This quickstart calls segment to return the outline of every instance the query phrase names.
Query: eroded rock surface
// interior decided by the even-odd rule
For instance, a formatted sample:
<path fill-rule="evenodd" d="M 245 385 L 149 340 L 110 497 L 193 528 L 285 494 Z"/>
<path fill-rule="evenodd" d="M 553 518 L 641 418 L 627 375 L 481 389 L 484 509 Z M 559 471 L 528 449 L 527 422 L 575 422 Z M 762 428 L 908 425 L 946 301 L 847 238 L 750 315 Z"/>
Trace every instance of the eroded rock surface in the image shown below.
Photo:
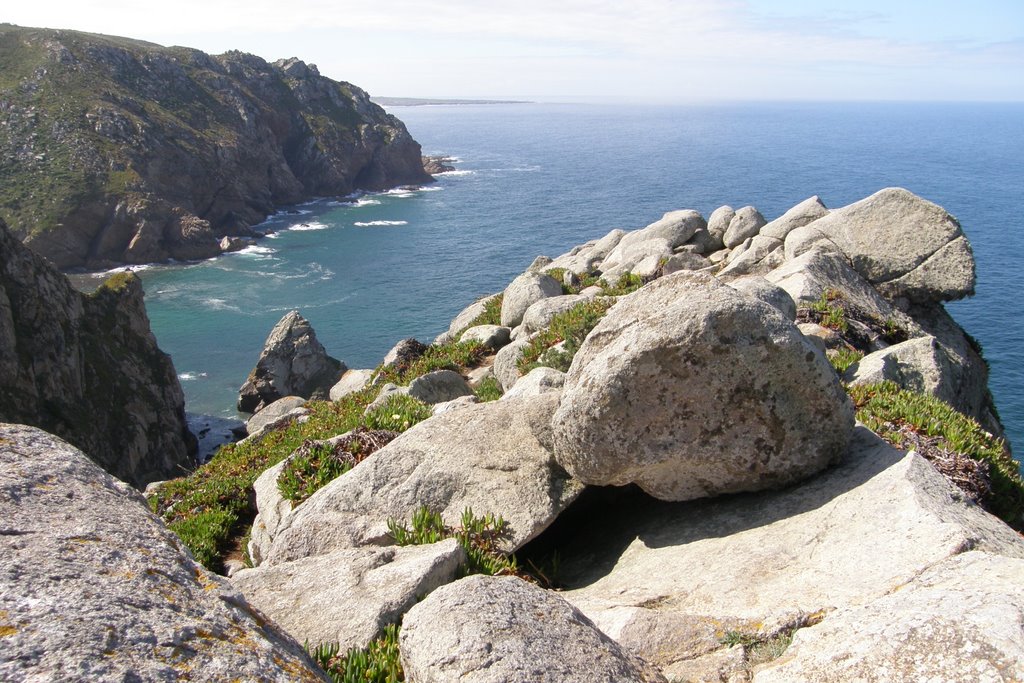
<path fill-rule="evenodd" d="M 588 683 L 661 682 L 665 680 L 658 671 L 601 633 L 587 618 L 556 594 L 531 585 L 515 577 L 472 576 L 437 590 L 408 613 L 400 633 L 400 649 L 405 676 L 414 681 L 464 681 L 468 683 L 497 683 L 538 680 Z"/>
<path fill-rule="evenodd" d="M 853 408 L 829 363 L 779 310 L 718 282 L 713 277 L 680 273 L 660 279 L 620 300 L 592 331 L 576 355 L 567 374 L 561 402 L 553 420 L 556 459 L 571 473 L 585 483 L 602 485 L 636 483 L 657 498 L 677 500 L 781 486 L 812 475 L 840 458 L 853 425 Z"/>
<path fill-rule="evenodd" d="M 185 679 L 271 681 L 318 681 L 327 680 L 297 642 L 257 613 L 230 584 L 196 564 L 177 539 L 148 509 L 142 496 L 98 468 L 79 451 L 59 439 L 35 428 L 0 424 L 0 616 L 0 677 L 4 680 L 118 680 L 157 681 Z"/>

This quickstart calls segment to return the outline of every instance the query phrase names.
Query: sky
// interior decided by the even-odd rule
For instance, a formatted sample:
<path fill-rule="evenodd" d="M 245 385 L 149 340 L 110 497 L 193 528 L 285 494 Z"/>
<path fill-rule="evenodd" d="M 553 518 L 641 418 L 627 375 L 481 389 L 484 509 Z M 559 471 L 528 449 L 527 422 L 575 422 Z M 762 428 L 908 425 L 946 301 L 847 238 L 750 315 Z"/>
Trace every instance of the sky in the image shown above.
<path fill-rule="evenodd" d="M 959 101 L 1024 101 L 1024 0 L 517 0 L 498 3 L 491 0 L 289 0 L 179 0 L 155 3 L 142 0 L 35 0 L 4 3 L 0 21 L 29 26 L 72 29 L 138 38 L 166 45 L 184 45 L 217 54 L 234 48 L 272 60 L 292 56 L 317 65 L 322 74 L 351 82 L 378 96 L 487 98 L 601 101 L 861 100 Z"/>

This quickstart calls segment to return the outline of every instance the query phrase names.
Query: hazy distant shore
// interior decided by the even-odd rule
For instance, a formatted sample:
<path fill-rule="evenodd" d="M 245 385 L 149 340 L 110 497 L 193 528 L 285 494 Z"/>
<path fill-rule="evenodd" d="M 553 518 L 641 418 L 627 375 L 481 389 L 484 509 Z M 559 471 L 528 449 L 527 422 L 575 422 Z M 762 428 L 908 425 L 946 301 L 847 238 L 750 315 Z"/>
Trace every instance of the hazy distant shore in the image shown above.
<path fill-rule="evenodd" d="M 498 104 L 530 104 L 530 101 L 516 100 L 459 99 L 418 98 L 398 97 L 371 97 L 372 101 L 381 106 L 415 106 L 438 105 L 465 105 Z"/>

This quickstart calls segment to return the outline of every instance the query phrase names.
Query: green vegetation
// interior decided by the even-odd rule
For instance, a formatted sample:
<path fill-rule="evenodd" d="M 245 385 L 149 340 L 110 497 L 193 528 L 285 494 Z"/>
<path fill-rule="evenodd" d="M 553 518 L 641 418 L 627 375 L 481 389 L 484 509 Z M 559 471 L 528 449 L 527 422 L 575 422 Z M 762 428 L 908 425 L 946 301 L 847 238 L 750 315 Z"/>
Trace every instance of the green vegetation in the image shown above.
<path fill-rule="evenodd" d="M 307 649 L 314 660 L 323 668 L 334 683 L 396 683 L 405 680 L 399 657 L 398 637 L 399 627 L 395 623 L 385 627 L 383 636 L 373 641 L 365 648 L 352 648 L 343 654 L 338 653 L 340 649 L 337 643 L 321 644 L 310 650 L 307 643 Z"/>
<path fill-rule="evenodd" d="M 614 285 L 609 285 L 603 280 L 599 281 L 603 289 L 603 294 L 607 296 L 619 296 L 631 293 L 637 290 L 646 284 L 643 278 L 632 273 L 623 273 Z"/>
<path fill-rule="evenodd" d="M 477 366 L 488 353 L 487 347 L 475 340 L 466 342 L 450 342 L 446 344 L 429 346 L 423 354 L 408 364 L 402 364 L 378 369 L 374 376 L 375 381 L 391 382 L 400 385 L 407 385 L 414 379 L 432 371 L 447 369 L 461 372 L 468 368 Z"/>
<path fill-rule="evenodd" d="M 357 464 L 399 435 L 397 431 L 373 430 L 360 426 L 336 442 L 307 440 L 290 456 L 278 479 L 278 489 L 285 498 L 298 505 L 326 484 L 349 471 Z"/>
<path fill-rule="evenodd" d="M 470 322 L 464 329 L 459 331 L 459 337 L 466 329 L 480 325 L 500 325 L 501 310 L 503 299 L 503 293 L 499 293 L 486 301 L 484 305 L 484 311 Z"/>
<path fill-rule="evenodd" d="M 1013 460 L 1003 441 L 986 432 L 976 421 L 958 412 L 948 405 L 932 396 L 907 391 L 890 382 L 847 387 L 857 407 L 857 419 L 888 441 L 900 447 L 902 443 L 901 428 L 939 439 L 940 447 L 988 464 L 991 483 L 991 494 L 982 503 L 991 511 L 1016 529 L 1024 528 L 1024 486 L 1017 462 Z"/>
<path fill-rule="evenodd" d="M 587 336 L 605 314 L 613 303 L 607 300 L 591 300 L 581 302 L 572 308 L 554 316 L 548 328 L 537 335 L 524 349 L 518 364 L 519 371 L 524 375 L 537 366 L 547 366 L 563 371 L 568 370 L 573 358 Z M 563 350 L 555 350 L 551 347 L 564 342 Z"/>
<path fill-rule="evenodd" d="M 363 413 L 378 388 L 370 388 L 344 397 L 338 402 L 311 402 L 306 405 L 311 412 L 306 423 L 295 422 L 265 434 L 260 440 L 223 446 L 211 460 L 187 477 L 171 481 L 162 486 L 150 500 L 151 507 L 181 539 L 200 563 L 216 572 L 233 537 L 242 535 L 254 517 L 249 493 L 258 476 L 310 441 L 322 440 L 362 427 L 372 430 L 385 429 L 402 431 L 429 414 L 429 409 L 420 403 L 417 407 L 408 401 L 390 402 L 365 417 Z M 308 496 L 327 480 L 328 473 L 319 475 L 307 470 L 296 471 L 293 482 L 294 495 Z"/>
<path fill-rule="evenodd" d="M 475 390 L 474 392 L 480 402 L 486 402 L 499 399 L 504 394 L 500 385 L 497 379 L 493 375 L 484 379 Z"/>
<path fill-rule="evenodd" d="M 858 362 L 866 355 L 862 352 L 848 347 L 843 347 L 835 350 L 829 350 L 827 354 L 829 361 L 840 375 L 846 371 L 849 367 Z"/>
<path fill-rule="evenodd" d="M 441 515 L 424 506 L 415 511 L 411 520 L 411 528 L 393 519 L 388 520 L 389 533 L 398 546 L 432 544 L 448 538 L 455 538 L 466 552 L 467 562 L 463 570 L 463 575 L 476 574 L 496 575 L 518 573 L 516 559 L 498 549 L 497 542 L 507 532 L 505 519 L 489 514 L 477 518 L 468 507 L 462 514 L 460 528 L 454 529 L 446 526 Z"/>
<path fill-rule="evenodd" d="M 846 319 L 846 311 L 842 303 L 843 295 L 838 290 L 831 289 L 822 293 L 819 299 L 811 304 L 810 309 L 815 314 L 816 320 L 820 325 L 836 330 L 841 333 L 846 333 L 848 329 L 848 323 Z"/>
<path fill-rule="evenodd" d="M 430 417 L 432 413 L 431 407 L 415 398 L 402 394 L 395 394 L 387 398 L 383 404 L 369 411 L 361 420 L 363 426 L 373 430 L 388 430 L 396 432 L 403 432 L 418 423 Z"/>

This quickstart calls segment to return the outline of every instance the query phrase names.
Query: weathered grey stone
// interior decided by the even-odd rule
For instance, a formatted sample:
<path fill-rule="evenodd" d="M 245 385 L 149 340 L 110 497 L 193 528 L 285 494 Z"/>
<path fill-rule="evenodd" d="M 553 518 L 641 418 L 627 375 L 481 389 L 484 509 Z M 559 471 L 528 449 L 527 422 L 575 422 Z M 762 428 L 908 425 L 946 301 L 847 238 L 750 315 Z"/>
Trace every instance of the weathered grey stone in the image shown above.
<path fill-rule="evenodd" d="M 252 526 L 247 550 L 254 566 L 259 566 L 266 556 L 284 518 L 292 512 L 293 508 L 292 502 L 283 496 L 278 487 L 278 479 L 291 458 L 286 458 L 280 462 L 264 471 L 256 480 L 253 485 L 256 506 L 258 511 Z"/>
<path fill-rule="evenodd" d="M 0 612 L 0 679 L 7 681 L 109 680 L 124 681 L 182 680 L 200 675 L 204 680 L 291 681 L 326 681 L 300 645 L 254 611 L 228 582 L 198 566 L 173 534 L 149 510 L 141 495 L 104 472 L 77 449 L 40 430 L 18 425 L 0 425 Z"/>
<path fill-rule="evenodd" d="M 410 364 L 421 356 L 426 350 L 427 346 L 414 338 L 406 338 L 396 343 L 387 353 L 382 362 L 382 366 L 386 368 Z"/>
<path fill-rule="evenodd" d="M 499 542 L 508 551 L 518 547 L 541 532 L 582 488 L 561 469 L 550 455 L 550 417 L 558 400 L 556 395 L 542 395 L 535 398 L 484 403 L 437 415 L 417 425 L 360 463 L 356 468 L 317 491 L 289 516 L 275 540 L 266 563 L 276 564 L 345 547 L 380 544 L 387 538 L 387 519 L 408 520 L 423 504 L 442 515 L 448 524 L 455 526 L 468 506 L 478 515 L 489 513 L 502 516 L 509 522 L 509 534 Z"/>
<path fill-rule="evenodd" d="M 382 406 L 389 401 L 396 395 L 407 395 L 409 390 L 408 387 L 400 387 L 393 383 L 387 383 L 382 385 L 375 399 L 368 404 L 363 414 L 371 412 Z"/>
<path fill-rule="evenodd" d="M 662 268 L 663 274 L 667 275 L 684 270 L 700 270 L 714 265 L 710 260 L 694 253 L 683 252 L 674 254 L 665 261 Z"/>
<path fill-rule="evenodd" d="M 556 315 L 572 308 L 584 300 L 580 295 L 561 295 L 543 299 L 531 305 L 526 311 L 522 320 L 520 334 L 528 335 L 545 329 L 549 326 L 552 318 Z"/>
<path fill-rule="evenodd" d="M 630 268 L 630 272 L 644 280 L 650 280 L 659 276 L 665 263 L 671 258 L 663 255 L 651 255 L 642 259 Z"/>
<path fill-rule="evenodd" d="M 743 292 L 778 309 L 790 322 L 796 320 L 797 307 L 791 296 L 782 288 L 758 276 L 745 276 L 728 281 L 728 285 L 738 291 Z"/>
<path fill-rule="evenodd" d="M 408 387 L 408 395 L 429 405 L 450 401 L 460 397 L 473 394 L 472 389 L 460 374 L 451 370 L 443 369 L 427 373 L 411 381 Z"/>
<path fill-rule="evenodd" d="M 400 633 L 400 651 L 405 674 L 412 681 L 463 681 L 467 683 L 498 683 L 539 680 L 597 683 L 665 681 L 656 669 L 625 650 L 598 630 L 585 616 L 556 594 L 532 585 L 516 577 L 471 576 L 439 589 L 408 612 Z"/>
<path fill-rule="evenodd" d="M 869 354 L 848 368 L 844 375 L 844 381 L 850 384 L 860 384 L 873 383 L 887 380 L 913 392 L 930 394 L 955 407 L 959 407 L 957 373 L 949 354 L 933 336 L 925 336 L 906 341 Z"/>
<path fill-rule="evenodd" d="M 501 311 L 501 326 L 515 327 L 520 324 L 527 309 L 536 302 L 547 297 L 558 296 L 562 294 L 561 284 L 551 276 L 532 272 L 528 272 L 519 276 L 508 286 L 504 292 Z"/>
<path fill-rule="evenodd" d="M 600 239 L 572 251 L 555 259 L 545 270 L 549 270 L 553 268 L 562 268 L 574 273 L 590 273 L 611 251 L 627 232 L 621 229 L 614 229 Z"/>
<path fill-rule="evenodd" d="M 708 255 L 708 260 L 715 264 L 719 264 L 725 261 L 728 257 L 732 250 L 726 249 L 722 249 L 717 251 L 713 252 Z"/>
<path fill-rule="evenodd" d="M 256 365 L 239 391 L 238 409 L 243 412 L 255 413 L 282 397 L 293 395 L 308 398 L 326 398 L 330 390 L 347 368 L 343 363 L 327 355 L 310 324 L 296 311 L 290 311 L 276 324 L 267 339 Z"/>
<path fill-rule="evenodd" d="M 346 549 L 282 564 L 243 570 L 232 577 L 231 582 L 253 606 L 272 619 L 297 640 L 311 645 L 338 642 L 342 652 L 353 647 L 365 647 L 382 633 L 385 626 L 397 622 L 417 601 L 438 587 L 455 579 L 457 570 L 465 559 L 465 553 L 454 538 L 430 545 L 420 546 Z"/>
<path fill-rule="evenodd" d="M 131 273 L 117 273 L 107 280 L 89 296 L 76 291 L 67 278 L 43 258 L 22 245 L 0 219 L 0 421 L 30 424 L 55 433 L 77 446 L 109 472 L 141 489 L 148 483 L 184 475 L 195 467 L 196 439 L 188 429 L 182 390 L 170 357 L 158 349 L 145 308 L 141 280 Z"/>
<path fill-rule="evenodd" d="M 793 230 L 808 224 L 828 214 L 828 210 L 817 195 L 807 199 L 788 210 L 781 216 L 769 222 L 759 230 L 759 235 L 776 239 L 782 241 Z"/>
<path fill-rule="evenodd" d="M 831 290 L 841 292 L 844 301 L 852 303 L 865 313 L 882 320 L 891 319 L 913 336 L 920 333 L 920 326 L 884 298 L 851 267 L 845 257 L 838 253 L 815 249 L 786 262 L 781 266 L 764 275 L 765 279 L 787 291 L 798 306 L 812 303 Z"/>
<path fill-rule="evenodd" d="M 975 269 L 970 247 L 956 219 L 939 206 L 925 200 L 902 188 L 886 188 L 867 198 L 833 211 L 819 220 L 790 232 L 786 239 L 786 259 L 792 259 L 823 243 L 845 255 L 857 272 L 889 299 L 904 298 L 917 302 L 931 302 L 961 298 L 974 293 Z"/>
<path fill-rule="evenodd" d="M 481 385 L 484 380 L 494 376 L 493 370 L 493 366 L 482 366 L 469 370 L 467 379 L 471 388 L 476 389 Z"/>
<path fill-rule="evenodd" d="M 527 270 L 533 272 L 541 272 L 547 266 L 551 265 L 553 261 L 550 257 L 543 255 L 538 255 L 530 265 Z"/>
<path fill-rule="evenodd" d="M 282 421 L 286 418 L 294 418 L 309 411 L 303 409 L 308 399 L 298 396 L 287 396 L 270 403 L 257 414 L 251 417 L 246 423 L 246 430 L 249 436 L 257 435 L 265 429 Z"/>
<path fill-rule="evenodd" d="M 636 483 L 653 496 L 668 500 L 685 500 L 704 496 L 782 486 L 818 472 L 841 456 L 853 425 L 853 408 L 830 364 L 777 309 L 722 284 L 710 276 L 680 273 L 657 280 L 619 301 L 589 335 L 573 360 L 553 423 L 556 459 L 574 476 L 585 483 L 602 485 Z"/>
<path fill-rule="evenodd" d="M 600 268 L 605 277 L 610 277 L 609 273 L 616 269 L 630 273 L 635 265 L 646 259 L 667 259 L 673 255 L 673 245 L 669 240 L 662 237 L 652 237 L 642 240 L 626 240 L 631 235 L 627 235 L 601 264 Z"/>
<path fill-rule="evenodd" d="M 530 339 L 526 336 L 521 336 L 503 348 L 496 354 L 493 366 L 493 372 L 504 392 L 510 390 L 518 380 L 520 375 L 517 365 L 525 348 L 529 345 Z"/>
<path fill-rule="evenodd" d="M 692 253 L 700 255 L 708 255 L 717 250 L 721 249 L 723 245 L 720 238 L 716 238 L 706 229 L 697 230 L 685 246 L 692 248 Z M 676 248 L 677 254 L 679 248 Z"/>
<path fill-rule="evenodd" d="M 515 385 L 502 396 L 502 400 L 535 396 L 550 392 L 560 391 L 564 383 L 565 373 L 553 368 L 543 366 L 535 368 L 517 381 Z"/>
<path fill-rule="evenodd" d="M 560 550 L 560 580 L 567 589 L 563 594 L 611 637 L 672 674 L 677 665 L 723 649 L 722 636 L 730 631 L 766 639 L 785 627 L 804 624 L 832 610 L 859 605 L 894 592 L 937 563 L 971 548 L 1024 559 L 1024 540 L 1002 522 L 983 511 L 918 455 L 895 450 L 862 426 L 857 428 L 842 464 L 805 483 L 783 491 L 741 495 L 680 504 L 661 503 L 636 493 L 613 502 L 598 501 L 577 514 L 586 522 L 573 528 Z"/>
<path fill-rule="evenodd" d="M 330 401 L 337 401 L 347 395 L 361 390 L 369 383 L 373 376 L 374 371 L 370 369 L 349 369 L 342 376 L 336 384 L 330 390 L 329 395 Z"/>
<path fill-rule="evenodd" d="M 471 405 L 480 403 L 479 397 L 473 395 L 466 395 L 452 400 L 440 403 L 434 404 L 432 410 L 432 415 L 437 415 Z"/>
<path fill-rule="evenodd" d="M 603 288 L 596 285 L 592 285 L 581 290 L 579 295 L 585 299 L 592 299 L 603 294 Z"/>
<path fill-rule="evenodd" d="M 828 349 L 838 347 L 842 342 L 839 333 L 835 330 L 820 325 L 816 323 L 799 323 L 798 328 L 803 335 L 817 348 L 823 353 Z"/>
<path fill-rule="evenodd" d="M 723 237 L 723 242 L 726 248 L 733 248 L 749 238 L 754 237 L 767 222 L 759 211 L 752 206 L 746 206 L 737 210 L 730 221 L 729 226 Z"/>
<path fill-rule="evenodd" d="M 731 222 L 736 213 L 731 206 L 725 205 L 714 210 L 709 216 L 708 221 L 707 229 L 710 236 L 710 252 L 721 250 L 724 246 L 724 238 Z"/>
<path fill-rule="evenodd" d="M 435 343 L 442 344 L 452 341 L 464 330 L 470 326 L 474 320 L 484 313 L 486 305 L 498 295 L 497 293 L 482 298 L 471 304 L 460 312 L 452 321 L 447 331 L 438 336 L 435 340 Z"/>
<path fill-rule="evenodd" d="M 471 341 L 477 341 L 484 345 L 488 349 L 495 350 L 499 349 L 509 343 L 511 331 L 510 328 L 494 325 L 479 325 L 467 329 L 460 337 L 460 341 L 464 342 Z"/>
<path fill-rule="evenodd" d="M 644 228 L 627 234 L 623 236 L 618 246 L 638 243 L 655 238 L 661 238 L 667 240 L 672 249 L 689 241 L 698 230 L 707 230 L 707 224 L 703 217 L 696 210 L 678 210 L 665 213 L 661 219 L 650 224 Z"/>
<path fill-rule="evenodd" d="M 975 551 L 948 559 L 931 568 L 899 590 L 863 605 L 847 607 L 830 615 L 819 625 L 798 631 L 784 655 L 755 672 L 755 683 L 785 682 L 802 680 L 977 681 L 1024 681 L 1024 590 L 1020 581 L 1024 573 L 1024 561 Z"/>
<path fill-rule="evenodd" d="M 726 259 L 727 264 L 718 275 L 723 278 L 733 276 L 747 274 L 763 274 L 781 265 L 784 261 L 783 241 L 759 234 L 749 239 L 749 244 L 744 242 L 745 248 L 737 247 Z"/>

